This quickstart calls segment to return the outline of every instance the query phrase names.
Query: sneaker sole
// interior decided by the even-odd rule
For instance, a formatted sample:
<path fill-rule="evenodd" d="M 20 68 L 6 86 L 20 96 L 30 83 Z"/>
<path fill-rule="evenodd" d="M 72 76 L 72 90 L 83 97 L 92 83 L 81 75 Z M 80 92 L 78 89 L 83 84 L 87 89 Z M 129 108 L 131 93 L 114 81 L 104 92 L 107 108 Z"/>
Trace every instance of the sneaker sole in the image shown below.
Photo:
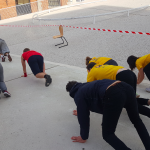
<path fill-rule="evenodd" d="M 47 87 L 51 84 L 52 80 L 52 79 L 48 74 L 48 78 L 46 79 L 45 86 Z"/>
<path fill-rule="evenodd" d="M 2 58 L 2 62 L 5 62 L 5 58 Z"/>
<path fill-rule="evenodd" d="M 5 93 L 4 96 L 7 97 L 11 97 L 11 95 Z"/>
<path fill-rule="evenodd" d="M 11 63 L 12 59 L 10 55 L 9 56 L 8 54 L 8 59 Z"/>

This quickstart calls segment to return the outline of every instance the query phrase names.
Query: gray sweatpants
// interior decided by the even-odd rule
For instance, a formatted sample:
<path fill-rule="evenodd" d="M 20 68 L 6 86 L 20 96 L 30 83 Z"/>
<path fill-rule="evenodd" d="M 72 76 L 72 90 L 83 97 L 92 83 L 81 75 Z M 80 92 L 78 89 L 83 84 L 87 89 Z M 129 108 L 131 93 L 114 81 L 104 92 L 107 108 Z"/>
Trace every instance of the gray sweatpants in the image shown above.
<path fill-rule="evenodd" d="M 0 39 L 0 53 L 4 55 L 6 53 L 10 53 L 10 51 L 6 43 L 3 39 Z"/>
<path fill-rule="evenodd" d="M 4 81 L 3 68 L 0 62 L 0 90 L 2 91 L 7 90 L 7 88 Z"/>

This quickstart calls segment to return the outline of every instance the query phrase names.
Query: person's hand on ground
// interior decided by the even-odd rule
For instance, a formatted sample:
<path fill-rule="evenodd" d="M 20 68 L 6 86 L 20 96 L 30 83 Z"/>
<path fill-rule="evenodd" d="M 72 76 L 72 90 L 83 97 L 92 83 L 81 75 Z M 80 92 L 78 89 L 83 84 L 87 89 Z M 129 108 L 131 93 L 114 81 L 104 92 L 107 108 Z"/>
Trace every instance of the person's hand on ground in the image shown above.
<path fill-rule="evenodd" d="M 150 105 L 150 98 L 148 101 L 148 105 Z"/>
<path fill-rule="evenodd" d="M 87 141 L 85 140 L 84 140 L 80 137 L 82 136 L 74 136 L 70 139 L 74 140 L 71 142 L 75 142 L 84 143 Z"/>
<path fill-rule="evenodd" d="M 73 115 L 77 116 L 77 110 L 73 110 Z"/>
<path fill-rule="evenodd" d="M 25 74 L 20 77 L 27 77 L 27 73 L 23 73 Z"/>

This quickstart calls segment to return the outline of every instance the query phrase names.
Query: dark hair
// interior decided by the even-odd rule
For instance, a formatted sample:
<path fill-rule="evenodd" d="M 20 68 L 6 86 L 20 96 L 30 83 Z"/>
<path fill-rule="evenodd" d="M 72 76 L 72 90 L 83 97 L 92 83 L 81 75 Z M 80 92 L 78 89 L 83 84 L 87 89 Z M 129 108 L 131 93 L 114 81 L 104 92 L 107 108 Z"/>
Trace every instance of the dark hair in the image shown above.
<path fill-rule="evenodd" d="M 86 70 L 89 70 L 93 68 L 95 64 L 96 65 L 97 64 L 93 62 L 92 62 L 88 64 L 86 68 L 88 69 Z"/>
<path fill-rule="evenodd" d="M 23 53 L 31 50 L 29 48 L 25 48 L 23 51 Z"/>
<path fill-rule="evenodd" d="M 69 92 L 70 92 L 71 88 L 78 82 L 76 81 L 69 81 L 66 86 L 66 91 Z"/>
<path fill-rule="evenodd" d="M 85 60 L 86 60 L 86 65 L 88 65 L 90 60 L 93 59 L 87 56 Z"/>
<path fill-rule="evenodd" d="M 128 63 L 131 70 L 135 69 L 136 65 L 136 60 L 140 57 L 137 57 L 132 55 L 127 58 L 127 63 Z"/>

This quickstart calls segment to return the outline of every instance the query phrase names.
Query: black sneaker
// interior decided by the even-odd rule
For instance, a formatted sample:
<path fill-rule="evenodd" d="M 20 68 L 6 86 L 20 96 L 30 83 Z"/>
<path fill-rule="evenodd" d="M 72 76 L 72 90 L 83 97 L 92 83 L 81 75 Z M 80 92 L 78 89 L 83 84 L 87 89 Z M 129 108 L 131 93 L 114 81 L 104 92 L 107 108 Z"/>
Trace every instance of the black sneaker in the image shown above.
<path fill-rule="evenodd" d="M 51 75 L 45 75 L 46 82 L 45 83 L 46 88 L 47 87 L 51 84 L 52 80 L 53 79 L 49 76 Z"/>
<path fill-rule="evenodd" d="M 8 55 L 8 59 L 11 63 L 12 59 L 10 55 L 9 53 Z"/>

